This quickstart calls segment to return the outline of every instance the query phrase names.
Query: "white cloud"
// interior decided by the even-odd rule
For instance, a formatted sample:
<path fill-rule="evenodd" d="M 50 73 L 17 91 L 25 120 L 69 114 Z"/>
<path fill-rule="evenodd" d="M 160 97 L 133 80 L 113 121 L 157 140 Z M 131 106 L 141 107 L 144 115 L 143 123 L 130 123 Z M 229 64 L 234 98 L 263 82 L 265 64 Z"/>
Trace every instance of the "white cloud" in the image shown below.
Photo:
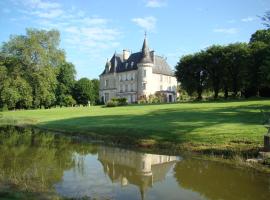
<path fill-rule="evenodd" d="M 64 7 L 62 4 L 47 1 L 39 0 L 24 0 L 26 1 L 13 0 L 15 5 L 17 6 L 19 12 L 23 15 L 20 19 L 24 17 L 29 17 L 29 19 L 36 27 L 41 28 L 48 30 L 54 28 L 60 30 L 61 36 L 64 46 L 75 49 L 83 55 L 91 56 L 96 55 L 105 49 L 114 48 L 119 45 L 118 38 L 121 33 L 118 29 L 114 27 L 112 28 L 108 22 L 112 21 L 98 16 L 87 16 L 87 13 L 73 6 L 69 8 Z"/>
<path fill-rule="evenodd" d="M 39 0 L 26 0 L 22 1 L 24 5 L 32 8 L 41 9 L 55 9 L 61 7 L 61 5 L 60 4 L 55 2 L 51 2 Z"/>
<path fill-rule="evenodd" d="M 148 0 L 146 3 L 146 7 L 156 8 L 161 7 L 163 7 L 167 5 L 166 1 L 164 0 Z"/>
<path fill-rule="evenodd" d="M 241 19 L 242 22 L 250 22 L 255 20 L 255 18 L 253 17 L 249 17 Z"/>
<path fill-rule="evenodd" d="M 155 17 L 151 16 L 147 17 L 141 18 L 133 18 L 132 21 L 136 23 L 139 26 L 145 30 L 150 31 L 154 31 L 156 27 L 156 21 L 157 21 Z"/>
<path fill-rule="evenodd" d="M 235 34 L 239 32 L 238 29 L 234 28 L 216 28 L 218 29 L 214 29 L 213 32 L 219 33 L 230 34 Z"/>
<path fill-rule="evenodd" d="M 53 10 L 43 11 L 34 11 L 29 13 L 36 16 L 37 16 L 41 18 L 50 18 L 48 19 L 56 18 L 60 16 L 64 13 L 64 11 L 60 9 L 51 9 Z"/>

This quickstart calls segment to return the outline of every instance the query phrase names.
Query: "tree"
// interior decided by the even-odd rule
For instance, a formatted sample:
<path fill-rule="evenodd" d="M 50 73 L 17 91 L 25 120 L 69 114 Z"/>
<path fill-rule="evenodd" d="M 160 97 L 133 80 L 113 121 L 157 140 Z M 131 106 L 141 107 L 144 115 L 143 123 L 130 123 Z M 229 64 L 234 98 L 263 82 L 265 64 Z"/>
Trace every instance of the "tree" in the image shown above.
<path fill-rule="evenodd" d="M 72 90 L 74 86 L 75 82 L 75 78 L 76 72 L 74 65 L 71 63 L 62 63 L 58 68 L 57 79 L 58 83 L 57 84 L 56 94 L 57 98 L 57 104 L 61 106 L 67 105 L 66 104 L 66 98 L 67 96 L 69 100 L 72 94 Z M 74 101 L 74 99 L 72 100 Z M 76 103 L 72 103 L 74 104 Z"/>
<path fill-rule="evenodd" d="M 82 78 L 75 83 L 74 91 L 74 95 L 73 95 L 78 104 L 87 105 L 88 105 L 89 101 L 92 102 L 94 102 L 95 99 L 94 98 L 92 82 L 87 78 Z"/>
<path fill-rule="evenodd" d="M 56 97 L 55 95 L 57 83 L 56 75 L 57 73 L 57 67 L 66 62 L 65 59 L 65 54 L 63 50 L 59 48 L 60 39 L 60 35 L 58 31 L 54 30 L 49 31 L 33 29 L 27 29 L 26 34 L 27 35 L 11 36 L 9 41 L 3 44 L 1 51 L 1 65 L 6 66 L 7 76 L 11 79 L 16 80 L 20 82 L 19 93 L 28 98 L 16 103 L 16 107 L 21 108 L 25 108 L 32 105 L 36 108 L 43 106 L 46 107 L 50 107 L 55 104 Z M 69 83 L 65 82 L 65 78 L 61 77 L 64 83 L 70 92 L 71 93 Z M 3 94 L 15 94 L 16 92 L 11 93 L 7 88 Z M 34 104 L 30 103 L 32 98 Z"/>
<path fill-rule="evenodd" d="M 43 105 L 46 109 L 54 105 L 56 100 L 55 93 L 55 91 L 57 84 L 56 74 L 54 69 L 50 67 L 44 67 L 32 74 L 33 93 L 34 99 L 34 103 L 33 103 L 35 108 L 41 108 Z"/>
<path fill-rule="evenodd" d="M 270 29 L 266 30 L 258 30 L 253 34 L 252 35 L 250 41 L 250 43 L 259 42 L 263 42 L 269 45 L 270 45 Z"/>
<path fill-rule="evenodd" d="M 204 57 L 204 62 L 201 64 L 204 64 L 209 76 L 209 86 L 210 84 L 214 92 L 214 98 L 216 99 L 221 88 L 223 81 L 224 76 L 226 76 L 224 68 L 224 54 L 223 56 L 224 51 L 223 47 L 218 45 L 212 45 L 214 46 L 210 46 L 205 52 Z"/>
<path fill-rule="evenodd" d="M 93 96 L 94 100 L 93 105 L 94 103 L 97 104 L 99 103 L 99 84 L 100 84 L 98 79 L 92 79 L 91 83 L 92 81 L 93 92 Z"/>
<path fill-rule="evenodd" d="M 235 43 L 229 45 L 225 47 L 224 52 L 224 66 L 228 72 L 228 78 L 227 80 L 231 82 L 230 87 L 233 93 L 234 98 L 241 89 L 242 89 L 243 83 L 243 77 L 245 76 L 244 71 L 245 73 L 245 68 L 249 63 L 249 52 L 248 45 L 245 43 Z"/>
<path fill-rule="evenodd" d="M 199 52 L 201 53 L 196 53 L 192 55 L 183 56 L 180 60 L 176 66 L 176 70 L 175 74 L 177 79 L 181 84 L 182 87 L 187 91 L 190 96 L 196 91 L 197 95 L 197 99 L 200 100 L 202 99 L 202 95 L 203 89 L 207 88 L 207 80 L 208 76 L 207 72 L 203 66 L 202 64 L 203 60 L 204 52 Z"/>
<path fill-rule="evenodd" d="M 270 11 L 267 11 L 263 17 L 260 18 L 263 20 L 263 23 L 269 30 L 270 26 Z"/>
<path fill-rule="evenodd" d="M 265 43 L 258 41 L 254 42 L 253 42 L 249 45 L 250 51 L 250 61 L 249 65 L 246 66 L 245 71 L 246 71 L 244 79 L 244 93 L 245 97 L 258 96 L 260 87 L 262 84 L 261 70 L 265 62 L 265 60 L 268 54 L 267 49 L 268 46 Z"/>

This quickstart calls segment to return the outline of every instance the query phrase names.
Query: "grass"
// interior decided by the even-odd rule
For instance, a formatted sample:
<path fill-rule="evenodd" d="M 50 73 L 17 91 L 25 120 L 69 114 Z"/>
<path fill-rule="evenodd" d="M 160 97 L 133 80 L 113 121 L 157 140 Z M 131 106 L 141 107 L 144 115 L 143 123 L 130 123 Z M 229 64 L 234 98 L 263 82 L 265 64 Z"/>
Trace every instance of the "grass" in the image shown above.
<path fill-rule="evenodd" d="M 118 143 L 139 144 L 146 146 L 156 144 L 167 147 L 173 145 L 180 146 L 186 149 L 205 151 L 215 149 L 221 152 L 231 150 L 237 151 L 254 150 L 256 151 L 263 146 L 263 135 L 267 132 L 262 124 L 263 120 L 263 116 L 260 110 L 270 110 L 270 100 L 248 100 L 250 101 L 206 102 L 197 102 L 172 104 L 150 105 L 133 105 L 121 107 L 108 108 L 104 108 L 100 106 L 67 108 L 58 108 L 43 110 L 27 110 L 2 112 L 2 122 L 21 124 L 30 124 L 41 128 L 75 134 L 82 135 L 87 135 L 95 138 L 111 140 Z"/>

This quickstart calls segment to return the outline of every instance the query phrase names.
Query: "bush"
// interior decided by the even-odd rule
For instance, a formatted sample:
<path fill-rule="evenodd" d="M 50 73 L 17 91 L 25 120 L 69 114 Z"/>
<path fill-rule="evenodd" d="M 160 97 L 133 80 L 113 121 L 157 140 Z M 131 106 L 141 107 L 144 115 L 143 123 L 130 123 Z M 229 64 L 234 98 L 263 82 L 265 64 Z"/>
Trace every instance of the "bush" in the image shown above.
<path fill-rule="evenodd" d="M 109 100 L 106 104 L 106 107 L 114 107 L 118 106 L 118 103 L 115 101 L 110 100 L 110 102 Z"/>
<path fill-rule="evenodd" d="M 127 99 L 125 98 L 112 98 L 111 100 L 106 103 L 106 107 L 111 107 L 120 106 L 127 105 Z"/>
<path fill-rule="evenodd" d="M 118 104 L 119 106 L 126 105 L 127 105 L 127 99 L 125 98 L 118 98 Z"/>

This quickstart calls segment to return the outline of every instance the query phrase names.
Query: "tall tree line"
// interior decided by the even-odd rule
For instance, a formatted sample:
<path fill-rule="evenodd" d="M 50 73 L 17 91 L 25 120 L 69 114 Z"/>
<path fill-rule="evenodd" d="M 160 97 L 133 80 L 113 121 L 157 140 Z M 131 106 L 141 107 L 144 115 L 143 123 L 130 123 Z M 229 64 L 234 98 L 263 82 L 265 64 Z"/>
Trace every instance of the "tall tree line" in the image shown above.
<path fill-rule="evenodd" d="M 223 46 L 219 45 L 213 45 L 197 53 L 183 56 L 177 64 L 175 74 L 183 89 L 191 96 L 196 95 L 198 99 L 202 99 L 202 95 L 203 91 L 212 91 L 214 98 L 218 98 L 218 95 L 222 92 L 225 98 L 228 98 L 229 94 L 234 97 L 238 95 L 248 98 L 253 96 L 270 97 L 270 29 L 258 30 L 252 35 L 249 43 L 235 43 Z M 270 11 L 264 18 L 265 23 L 269 22 L 270 16 Z"/>
<path fill-rule="evenodd" d="M 17 109 L 42 108 L 40 107 L 48 108 L 59 105 L 60 106 L 72 106 L 77 104 L 87 105 L 90 101 L 93 105 L 98 102 L 98 79 L 90 80 L 84 77 L 76 82 L 76 71 L 74 65 L 66 60 L 65 54 L 64 50 L 59 47 L 60 41 L 60 33 L 56 30 L 49 30 L 49 31 L 33 29 L 26 29 L 26 35 L 15 35 L 10 37 L 9 41 L 5 42 L 1 47 L 0 54 L 0 108 Z"/>

